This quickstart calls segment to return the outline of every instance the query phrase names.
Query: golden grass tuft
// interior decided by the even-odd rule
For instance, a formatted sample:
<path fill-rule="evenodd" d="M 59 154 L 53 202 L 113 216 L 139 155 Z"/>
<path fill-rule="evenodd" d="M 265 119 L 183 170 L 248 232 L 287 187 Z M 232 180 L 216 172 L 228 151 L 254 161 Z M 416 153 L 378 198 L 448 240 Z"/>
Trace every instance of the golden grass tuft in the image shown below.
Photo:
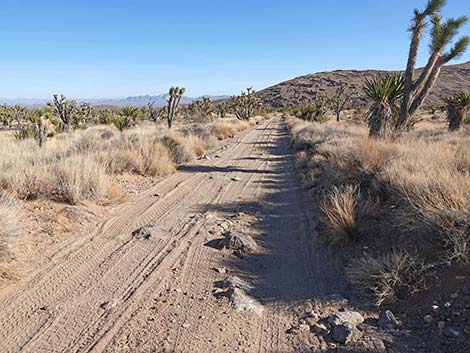
<path fill-rule="evenodd" d="M 405 296 L 412 295 L 425 289 L 426 287 L 426 274 L 429 268 L 417 256 L 413 256 L 401 251 L 396 251 L 391 253 L 375 257 L 368 255 L 363 256 L 352 261 L 348 267 L 346 273 L 349 280 L 357 289 L 361 293 L 365 296 L 374 298 L 376 306 L 392 303 Z"/>
<path fill-rule="evenodd" d="M 322 209 L 326 217 L 326 222 L 329 230 L 332 235 L 334 240 L 339 243 L 349 243 L 358 239 L 359 233 L 360 223 L 365 213 L 366 208 L 365 204 L 361 201 L 360 191 L 359 187 L 351 185 L 340 187 L 334 187 L 332 191 L 325 197 L 322 207 Z"/>

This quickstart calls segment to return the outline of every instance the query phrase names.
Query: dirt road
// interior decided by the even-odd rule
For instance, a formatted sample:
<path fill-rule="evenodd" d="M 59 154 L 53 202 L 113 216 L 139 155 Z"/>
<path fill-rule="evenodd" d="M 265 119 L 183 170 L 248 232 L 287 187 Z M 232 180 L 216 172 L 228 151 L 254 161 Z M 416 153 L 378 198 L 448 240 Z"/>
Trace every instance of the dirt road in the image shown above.
<path fill-rule="evenodd" d="M 228 142 L 225 148 L 213 152 L 210 158 L 187 166 L 116 210 L 93 234 L 85 234 L 77 241 L 54 255 L 49 265 L 41 270 L 17 290 L 0 300 L 0 352 L 225 352 L 298 352 L 304 348 L 295 343 L 286 331 L 292 325 L 297 305 L 321 306 L 320 297 L 340 290 L 336 275 L 337 267 L 326 249 L 315 251 L 311 245 L 312 228 L 295 180 L 293 157 L 289 149 L 288 133 L 280 118 L 274 118 L 242 133 Z M 214 283 L 225 278 L 223 267 L 254 285 L 249 294 L 263 305 L 265 311 L 260 315 L 232 308 L 227 299 L 213 295 Z M 252 235 L 261 248 L 259 252 L 239 258 L 230 252 L 210 246 L 227 228 Z M 147 239 L 132 236 L 132 231 L 149 224 L 155 224 L 158 230 Z M 319 342 L 310 342 L 315 347 Z"/>

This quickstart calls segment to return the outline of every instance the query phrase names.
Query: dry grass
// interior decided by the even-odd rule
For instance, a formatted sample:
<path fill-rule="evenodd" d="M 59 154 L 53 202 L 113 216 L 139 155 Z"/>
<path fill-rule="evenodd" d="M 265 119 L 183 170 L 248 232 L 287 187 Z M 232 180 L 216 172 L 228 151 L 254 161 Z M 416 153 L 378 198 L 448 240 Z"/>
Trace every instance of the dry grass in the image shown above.
<path fill-rule="evenodd" d="M 103 201 L 107 196 L 112 174 L 132 173 L 147 176 L 163 176 L 174 172 L 178 164 L 187 163 L 206 154 L 206 149 L 213 147 L 217 137 L 222 138 L 232 137 L 235 133 L 250 126 L 249 122 L 232 119 L 219 119 L 213 123 L 197 124 L 190 126 L 178 126 L 170 132 L 163 124 L 135 127 L 121 133 L 111 126 L 98 126 L 69 134 L 61 134 L 49 140 L 43 148 L 39 149 L 32 140 L 17 141 L 11 136 L 2 136 L 2 155 L 0 155 L 0 189 L 7 190 L 19 198 L 27 200 L 46 198 L 73 204 L 86 200 Z M 262 121 L 258 116 L 253 121 Z"/>
<path fill-rule="evenodd" d="M 412 295 L 426 288 L 426 275 L 428 268 L 417 256 L 412 256 L 403 252 L 393 252 L 382 256 L 374 257 L 366 255 L 352 261 L 347 269 L 347 275 L 351 283 L 366 297 L 373 297 L 375 300 L 375 304 L 379 306 L 385 303 L 387 304 L 392 303 L 399 299 L 404 299 L 407 295 Z"/>
<path fill-rule="evenodd" d="M 10 238 L 18 236 L 20 233 L 18 222 L 19 216 L 18 201 L 10 195 L 4 194 L 0 196 L 0 260 L 1 256 L 8 252 L 8 241 Z"/>
<path fill-rule="evenodd" d="M 15 280 L 17 279 L 19 275 L 15 265 L 11 264 L 11 251 L 9 245 L 11 239 L 20 235 L 19 219 L 20 217 L 19 212 L 18 201 L 10 195 L 2 194 L 4 195 L 0 195 L 0 285 L 5 282 Z"/>
<path fill-rule="evenodd" d="M 292 133 L 294 147 L 305 151 L 309 160 L 317 159 L 322 161 L 312 165 L 310 169 L 320 166 L 327 173 L 329 184 L 338 186 L 346 184 L 353 185 L 349 192 L 336 188 L 324 200 L 326 222 L 336 239 L 349 239 L 349 234 L 356 234 L 357 229 L 353 211 L 357 196 L 352 190 L 360 187 L 363 195 L 372 195 L 381 203 L 398 208 L 392 213 L 383 207 L 373 210 L 380 217 L 393 216 L 393 229 L 407 239 L 405 246 L 410 246 L 409 252 L 415 253 L 427 263 L 446 265 L 456 262 L 470 263 L 470 147 L 468 143 L 470 131 L 467 127 L 458 132 L 449 133 L 443 124 L 426 121 L 420 122 L 416 130 L 403 134 L 399 139 L 386 141 L 370 139 L 364 126 L 349 122 L 320 124 L 308 123 L 292 118 L 286 120 Z M 366 271 L 367 267 L 376 268 L 380 267 L 395 268 L 398 272 L 407 267 L 404 262 L 418 261 L 402 254 L 375 259 L 363 258 L 353 266 L 362 269 L 354 275 L 359 279 L 362 271 L 364 276 L 377 276 Z M 389 282 L 381 284 L 382 289 L 374 290 L 380 302 L 395 295 L 393 287 Z M 304 163 L 303 174 L 308 174 L 309 163 Z M 360 285 L 364 278 L 355 282 Z M 386 244 L 391 239 L 382 239 Z M 380 240 L 374 240 L 380 247 Z M 388 224 L 385 218 L 382 224 Z"/>
<path fill-rule="evenodd" d="M 366 204 L 362 202 L 359 187 L 351 185 L 340 187 L 334 187 L 332 191 L 325 197 L 322 209 L 326 217 L 327 225 L 335 241 L 339 243 L 348 243 L 358 239 L 359 233 L 360 223 L 366 211 Z"/>

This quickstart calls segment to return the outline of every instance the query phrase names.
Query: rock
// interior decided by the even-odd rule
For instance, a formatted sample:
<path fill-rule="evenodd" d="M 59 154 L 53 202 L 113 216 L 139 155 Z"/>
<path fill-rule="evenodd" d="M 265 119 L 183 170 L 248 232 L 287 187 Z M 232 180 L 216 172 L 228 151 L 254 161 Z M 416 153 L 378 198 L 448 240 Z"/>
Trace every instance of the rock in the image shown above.
<path fill-rule="evenodd" d="M 379 327 L 384 328 L 390 329 L 394 328 L 398 326 L 398 322 L 396 318 L 393 313 L 389 310 L 385 310 L 380 314 L 379 319 L 377 323 Z"/>
<path fill-rule="evenodd" d="M 242 289 L 238 288 L 233 288 L 228 290 L 228 296 L 232 305 L 235 309 L 240 310 L 252 312 L 258 315 L 262 314 L 264 309 L 262 305 L 253 298 L 247 295 Z"/>
<path fill-rule="evenodd" d="M 423 319 L 425 323 L 428 323 L 429 324 L 433 322 L 433 317 L 430 315 L 425 315 Z"/>
<path fill-rule="evenodd" d="M 354 324 L 347 322 L 337 325 L 333 328 L 332 335 L 333 340 L 339 343 L 346 344 L 352 343 L 358 341 L 362 336 L 362 332 L 358 330 Z"/>
<path fill-rule="evenodd" d="M 455 327 L 449 327 L 451 326 L 447 327 L 446 327 L 443 332 L 444 336 L 451 338 L 456 338 L 460 336 L 461 334 L 461 332 L 459 328 Z"/>
<path fill-rule="evenodd" d="M 230 276 L 225 278 L 222 282 L 222 287 L 230 289 L 237 288 L 247 291 L 248 291 L 254 288 L 253 286 L 238 277 L 234 276 Z"/>
<path fill-rule="evenodd" d="M 242 179 L 238 177 L 232 177 L 231 180 L 234 181 L 239 181 Z"/>
<path fill-rule="evenodd" d="M 112 299 L 114 300 L 107 301 L 100 304 L 100 308 L 104 310 L 108 310 L 112 308 L 118 304 L 118 300 L 116 299 Z"/>
<path fill-rule="evenodd" d="M 66 206 L 63 210 L 63 212 L 67 214 L 70 217 L 72 217 L 76 219 L 82 219 L 89 220 L 95 216 L 91 213 L 74 206 Z"/>
<path fill-rule="evenodd" d="M 343 302 L 344 301 L 348 302 L 348 299 L 343 296 L 344 295 L 337 293 L 335 293 L 330 295 L 327 297 L 331 300 L 339 301 Z"/>
<path fill-rule="evenodd" d="M 437 305 L 432 305 L 431 308 L 435 311 L 439 309 L 439 306 Z"/>
<path fill-rule="evenodd" d="M 438 329 L 439 333 L 439 335 L 442 335 L 443 331 L 445 327 L 445 322 L 443 321 L 439 321 L 437 324 Z"/>
<path fill-rule="evenodd" d="M 224 267 L 218 267 L 213 269 L 215 270 L 215 271 L 221 274 L 225 274 L 227 273 L 227 269 Z"/>
<path fill-rule="evenodd" d="M 370 339 L 368 343 L 369 343 L 372 349 L 371 351 L 378 352 L 384 352 L 386 349 L 384 342 L 381 339 L 374 337 Z"/>
<path fill-rule="evenodd" d="M 229 224 L 225 222 L 222 223 L 218 225 L 224 230 L 228 230 L 229 226 Z"/>
<path fill-rule="evenodd" d="M 446 302 L 444 305 L 445 308 L 447 308 L 451 307 L 451 303 L 450 302 Z"/>
<path fill-rule="evenodd" d="M 232 232 L 232 231 L 224 234 L 225 239 L 222 241 L 223 246 L 229 249 L 237 250 L 241 252 L 255 252 L 258 248 L 257 244 L 251 236 L 247 235 L 237 232 Z"/>
<path fill-rule="evenodd" d="M 364 319 L 360 313 L 352 311 L 345 311 L 343 312 L 338 312 L 329 317 L 328 322 L 332 327 L 346 323 L 349 323 L 353 325 L 357 325 L 363 323 Z"/>
<path fill-rule="evenodd" d="M 132 232 L 132 236 L 137 239 L 142 239 L 147 240 L 154 235 L 156 235 L 158 228 L 156 225 L 150 224 L 137 229 Z"/>
<path fill-rule="evenodd" d="M 182 324 L 183 329 L 184 328 L 188 328 L 191 327 L 191 324 L 187 323 L 186 323 Z"/>
<path fill-rule="evenodd" d="M 293 326 L 287 330 L 287 333 L 291 334 L 295 334 L 306 333 L 310 332 L 310 328 L 308 325 L 304 324 L 299 324 L 301 325 L 297 325 Z"/>
<path fill-rule="evenodd" d="M 311 326 L 310 327 L 312 332 L 319 336 L 325 336 L 329 334 L 330 333 L 329 329 L 323 324 L 321 323 L 317 323 Z"/>

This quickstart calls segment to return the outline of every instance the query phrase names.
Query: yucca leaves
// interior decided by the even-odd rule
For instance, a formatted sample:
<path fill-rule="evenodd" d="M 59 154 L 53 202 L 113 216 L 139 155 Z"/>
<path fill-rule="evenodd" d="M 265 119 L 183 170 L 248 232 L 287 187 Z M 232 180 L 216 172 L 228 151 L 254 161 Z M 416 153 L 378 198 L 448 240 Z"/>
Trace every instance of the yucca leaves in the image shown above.
<path fill-rule="evenodd" d="M 450 131 L 456 131 L 460 129 L 462 122 L 467 116 L 470 109 L 470 92 L 459 91 L 450 96 L 443 98 L 443 100 L 447 107 L 447 113 L 448 127 Z"/>
<path fill-rule="evenodd" d="M 404 79 L 402 73 L 394 73 L 392 74 L 381 75 L 371 79 L 367 79 L 365 83 L 364 90 L 367 96 L 375 102 L 383 102 L 381 101 L 395 102 L 403 96 L 404 92 Z"/>

